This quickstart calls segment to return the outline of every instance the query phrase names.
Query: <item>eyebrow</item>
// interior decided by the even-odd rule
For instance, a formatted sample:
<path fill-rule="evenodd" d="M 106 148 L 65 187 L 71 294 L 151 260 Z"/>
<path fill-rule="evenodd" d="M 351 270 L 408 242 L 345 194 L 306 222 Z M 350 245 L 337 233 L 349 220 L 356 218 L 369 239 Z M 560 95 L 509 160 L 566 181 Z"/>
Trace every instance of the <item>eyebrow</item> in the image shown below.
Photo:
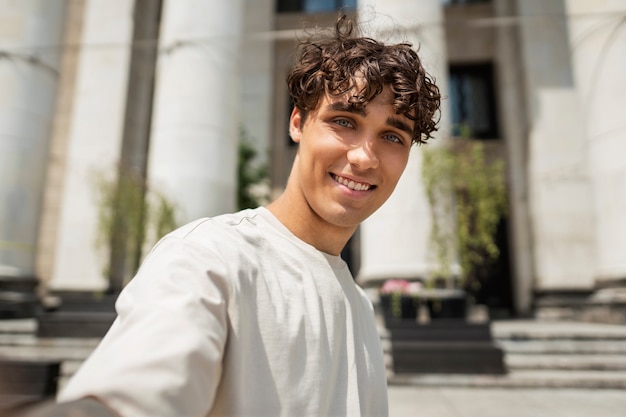
<path fill-rule="evenodd" d="M 327 106 L 328 110 L 352 113 L 357 114 L 361 116 L 366 117 L 367 113 L 363 107 L 358 106 L 354 103 L 349 103 L 339 101 L 331 103 Z"/>
<path fill-rule="evenodd" d="M 357 104 L 338 101 L 332 103 L 327 106 L 327 109 L 334 111 L 345 112 L 350 113 L 354 113 L 363 117 L 366 117 L 367 115 L 365 108 L 355 105 Z M 406 123 L 399 119 L 394 117 L 388 117 L 386 121 L 386 125 L 393 127 L 402 131 L 406 133 L 412 137 L 413 133 L 413 129 Z"/>
<path fill-rule="evenodd" d="M 389 117 L 386 121 L 387 125 L 391 126 L 403 131 L 408 134 L 412 137 L 413 133 L 413 131 L 408 124 L 398 119 L 393 117 Z"/>

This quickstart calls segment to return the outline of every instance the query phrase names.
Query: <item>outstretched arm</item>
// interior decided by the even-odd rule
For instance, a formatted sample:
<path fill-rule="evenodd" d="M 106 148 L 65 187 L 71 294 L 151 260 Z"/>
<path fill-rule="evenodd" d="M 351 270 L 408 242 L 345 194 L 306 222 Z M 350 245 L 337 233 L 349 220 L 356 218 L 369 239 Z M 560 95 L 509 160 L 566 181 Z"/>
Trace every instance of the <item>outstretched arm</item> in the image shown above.
<path fill-rule="evenodd" d="M 118 317 L 98 346 L 58 393 L 57 400 L 63 403 L 86 398 L 97 398 L 122 417 L 188 417 L 206 415 L 212 408 L 221 377 L 223 353 L 227 337 L 227 305 L 230 287 L 224 261 L 210 249 L 186 238 L 170 236 L 163 239 L 145 260 L 139 272 L 121 293 L 116 302 Z"/>
<path fill-rule="evenodd" d="M 46 401 L 38 404 L 20 408 L 2 417 L 120 417 L 101 402 L 93 398 L 86 398 L 78 400 L 64 403 L 57 403 L 53 401 Z"/>

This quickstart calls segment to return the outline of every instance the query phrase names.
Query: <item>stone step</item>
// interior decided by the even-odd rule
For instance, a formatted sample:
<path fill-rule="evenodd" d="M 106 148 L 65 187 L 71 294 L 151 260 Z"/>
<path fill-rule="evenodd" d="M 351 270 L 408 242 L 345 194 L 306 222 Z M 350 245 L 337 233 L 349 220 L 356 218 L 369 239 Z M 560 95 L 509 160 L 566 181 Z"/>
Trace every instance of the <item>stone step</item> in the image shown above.
<path fill-rule="evenodd" d="M 0 333 L 0 357 L 11 359 L 32 360 L 84 360 L 93 350 L 98 344 L 100 339 L 94 338 L 89 339 L 87 338 L 74 339 L 70 338 L 38 338 L 34 334 L 24 333 Z M 19 330 L 24 330 L 20 326 Z"/>
<path fill-rule="evenodd" d="M 526 388 L 571 388 L 622 389 L 626 388 L 626 326 L 573 322 L 556 322 L 525 320 L 512 320 L 491 322 L 491 330 L 495 343 L 504 351 L 504 360 L 508 371 L 505 375 L 489 374 L 394 374 L 390 340 L 387 332 L 381 332 L 390 384 L 408 384 L 418 386 Z"/>
<path fill-rule="evenodd" d="M 100 338 L 41 338 L 36 336 L 37 328 L 37 323 L 35 319 L 13 319 L 11 320 L 0 320 L 0 358 L 19 361 L 34 361 L 57 360 L 61 362 L 60 376 L 58 382 L 58 388 L 62 389 L 70 378 L 99 343 Z"/>
<path fill-rule="evenodd" d="M 36 332 L 37 326 L 36 320 L 32 318 L 28 318 L 24 319 L 4 319 L 0 320 L 0 335 L 5 334 L 33 334 Z"/>
<path fill-rule="evenodd" d="M 113 311 L 106 311 L 106 307 L 97 307 L 105 310 L 87 311 L 72 311 L 74 310 L 48 312 L 38 316 L 38 321 L 37 336 L 47 338 L 52 337 L 75 338 L 99 338 L 103 337 L 111 326 L 117 314 Z"/>
<path fill-rule="evenodd" d="M 605 340 L 626 341 L 626 325 L 621 325 L 579 322 L 524 320 L 509 320 L 505 321 L 492 321 L 491 328 L 493 337 L 497 340 L 511 340 L 515 341 L 534 340 L 567 340 L 580 341 Z"/>
<path fill-rule="evenodd" d="M 497 344 L 507 354 L 511 353 L 520 354 L 598 354 L 626 354 L 626 341 L 618 340 L 540 340 L 514 341 L 512 340 L 497 340 Z"/>
<path fill-rule="evenodd" d="M 42 348 L 39 346 L 0 346 L 0 357 L 7 359 L 34 360 L 59 360 L 63 361 L 70 360 L 84 360 L 93 351 L 93 347 L 87 347 L 51 346 L 46 348 Z"/>
<path fill-rule="evenodd" d="M 616 340 L 531 340 L 517 341 L 500 339 L 495 341 L 495 345 L 499 347 L 504 351 L 505 355 L 512 354 L 520 355 L 525 354 L 531 355 L 548 354 L 576 355 L 615 355 L 626 354 L 626 341 Z M 382 339 L 383 350 L 387 352 L 391 351 L 391 339 Z"/>
<path fill-rule="evenodd" d="M 486 387 L 509 388 L 574 388 L 597 389 L 626 389 L 626 371 L 572 371 L 550 370 L 514 370 L 505 375 L 499 375 L 421 374 L 398 374 L 389 376 L 389 385 L 406 385 L 428 387 Z"/>
<path fill-rule="evenodd" d="M 504 357 L 505 366 L 508 372 L 501 376 L 476 373 L 465 376 L 446 374 L 432 374 L 424 373 L 412 376 L 411 381 L 419 385 L 429 385 L 433 381 L 442 381 L 440 385 L 445 385 L 449 376 L 449 383 L 454 386 L 497 386 L 501 384 L 507 387 L 545 387 L 549 386 L 560 387 L 589 388 L 622 388 L 621 378 L 626 379 L 626 356 L 622 355 L 572 354 L 519 354 L 507 353 Z M 390 351 L 385 353 L 385 360 L 390 376 L 390 380 L 398 378 L 403 381 L 408 376 L 393 373 L 393 359 Z M 585 382 L 579 381 L 588 377 Z M 545 381 L 541 381 L 542 378 L 549 378 Z"/>
<path fill-rule="evenodd" d="M 64 345 L 69 346 L 74 346 L 86 344 L 91 345 L 95 342 L 97 343 L 101 338 L 67 338 L 63 337 L 55 338 L 48 338 L 38 337 L 33 334 L 23 333 L 7 333 L 1 334 L 0 332 L 0 345 L 13 345 L 36 346 L 40 346 L 44 347 L 49 346 L 60 346 Z"/>
<path fill-rule="evenodd" d="M 565 355 L 543 354 L 534 355 L 520 354 L 505 354 L 504 358 L 504 362 L 508 370 L 583 370 L 609 371 L 626 371 L 626 356 L 622 355 Z M 385 352 L 385 362 L 388 368 L 393 367 L 393 358 L 390 352 Z"/>
<path fill-rule="evenodd" d="M 390 384 L 407 384 L 423 386 L 478 387 L 493 387 L 516 388 L 521 387 L 552 388 L 607 388 L 622 389 L 626 387 L 626 326 L 573 323 L 548 323 L 525 321 L 493 322 L 492 332 L 498 346 L 502 347 L 509 372 L 504 375 L 462 374 L 389 374 Z M 62 360 L 60 387 L 62 387 L 74 373 L 99 342 L 99 338 L 36 338 L 36 322 L 31 319 L 0 320 L 0 357 L 30 360 Z M 390 340 L 382 332 L 383 343 L 388 369 L 392 365 Z"/>
<path fill-rule="evenodd" d="M 512 354 L 510 353 L 505 355 L 505 364 L 509 370 L 585 370 L 608 371 L 626 371 L 626 355 L 583 355 L 573 354 L 569 355 L 547 354 L 527 355 L 529 354 Z"/>

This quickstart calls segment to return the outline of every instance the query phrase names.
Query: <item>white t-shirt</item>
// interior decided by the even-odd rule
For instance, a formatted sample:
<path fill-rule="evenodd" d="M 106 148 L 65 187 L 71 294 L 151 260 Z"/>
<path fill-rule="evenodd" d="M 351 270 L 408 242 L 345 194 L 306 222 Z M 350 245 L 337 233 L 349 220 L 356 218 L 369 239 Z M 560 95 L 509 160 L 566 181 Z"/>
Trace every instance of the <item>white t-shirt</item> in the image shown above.
<path fill-rule="evenodd" d="M 371 302 L 354 282 L 347 266 L 341 258 L 323 253 L 297 238 L 264 207 L 190 223 L 163 238 L 148 255 L 136 276 L 121 293 L 116 304 L 118 317 L 103 340 L 59 395 L 59 402 L 94 396 L 124 417 L 284 416 L 289 417 L 322 416 L 387 416 L 387 384 L 381 344 L 375 325 Z"/>

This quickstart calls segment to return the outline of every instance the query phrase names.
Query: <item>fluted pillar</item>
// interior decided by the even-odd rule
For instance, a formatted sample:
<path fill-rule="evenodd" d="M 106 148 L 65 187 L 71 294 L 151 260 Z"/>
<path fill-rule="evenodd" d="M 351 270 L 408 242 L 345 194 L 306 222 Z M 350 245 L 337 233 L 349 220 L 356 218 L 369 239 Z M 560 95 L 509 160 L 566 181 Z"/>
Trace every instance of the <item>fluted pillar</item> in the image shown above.
<path fill-rule="evenodd" d="M 273 0 L 244 0 L 245 8 L 245 21 L 244 30 L 245 36 L 243 44 L 241 66 L 242 74 L 241 109 L 241 124 L 259 151 L 259 157 L 266 160 L 269 155 L 271 133 L 274 70 L 273 65 L 273 51 L 274 47 L 273 40 L 269 35 L 273 29 L 275 8 Z"/>
<path fill-rule="evenodd" d="M 422 150 L 414 145 L 406 169 L 394 193 L 384 205 L 361 226 L 361 267 L 357 280 L 365 284 L 388 278 L 426 278 L 433 269 L 428 253 L 430 234 L 430 209 L 421 178 Z M 448 70 L 442 4 L 441 0 L 360 0 L 358 4 L 359 20 L 375 37 L 391 42 L 410 41 L 414 47 L 419 47 L 419 53 L 426 69 L 435 79 L 444 96 L 448 90 L 447 86 Z M 449 132 L 448 121 L 448 112 L 443 110 L 440 129 L 436 134 L 436 138 L 446 138 Z"/>
<path fill-rule="evenodd" d="M 594 195 L 592 183 L 589 173 L 589 157 L 582 115 L 586 114 L 578 99 L 577 87 L 573 75 L 565 1 L 517 0 L 520 26 L 521 52 L 524 68 L 528 141 L 528 177 L 529 207 L 532 226 L 535 273 L 535 290 L 543 292 L 567 290 L 590 290 L 593 286 L 595 248 L 593 207 Z"/>
<path fill-rule="evenodd" d="M 236 194 L 236 162 L 239 127 L 240 83 L 240 48 L 243 19 L 243 0 L 220 2 L 209 0 L 193 0 L 181 1 L 165 0 L 163 9 L 156 80 L 152 131 L 148 163 L 148 179 L 150 186 L 167 197 L 178 209 L 178 221 L 182 223 L 199 217 L 231 211 L 235 208 Z"/>
<path fill-rule="evenodd" d="M 63 194 L 61 198 L 52 278 L 49 283 L 50 289 L 93 290 L 105 290 L 109 285 L 104 273 L 108 260 L 108 254 L 96 247 L 98 232 L 98 179 L 115 180 L 121 151 L 133 24 L 133 0 L 120 0 L 113 2 L 106 0 L 85 0 L 83 25 L 72 104 L 72 114 L 69 121 L 62 186 Z"/>
<path fill-rule="evenodd" d="M 593 209 L 595 216 L 595 280 L 599 287 L 614 286 L 620 280 L 623 287 L 626 281 L 626 164 L 623 159 L 626 154 L 626 126 L 623 121 L 626 111 L 624 100 L 626 93 L 626 26 L 624 22 L 626 2 L 599 2 L 591 0 L 569 0 L 568 5 L 570 36 L 570 47 L 574 68 L 575 79 L 578 89 L 582 123 L 586 134 L 583 151 L 589 158 L 590 174 L 594 190 Z"/>
<path fill-rule="evenodd" d="M 53 115 L 59 75 L 60 50 L 58 46 L 62 41 L 66 6 L 66 1 L 30 0 L 13 1 L 0 0 L 0 252 L 0 275 L 34 275 L 37 237 L 46 170 L 48 143 Z"/>
<path fill-rule="evenodd" d="M 510 244 L 512 251 L 513 295 L 516 314 L 527 315 L 532 311 L 534 284 L 534 264 L 528 190 L 528 165 L 527 108 L 525 100 L 526 96 L 519 80 L 523 78 L 524 72 L 520 50 L 518 25 L 501 25 L 497 27 L 496 48 L 496 66 L 498 71 L 497 82 L 497 90 L 499 94 L 503 137 L 506 144 L 505 148 L 508 173 L 509 220 L 511 235 Z M 495 15 L 499 18 L 516 18 L 516 0 L 494 0 Z"/>

